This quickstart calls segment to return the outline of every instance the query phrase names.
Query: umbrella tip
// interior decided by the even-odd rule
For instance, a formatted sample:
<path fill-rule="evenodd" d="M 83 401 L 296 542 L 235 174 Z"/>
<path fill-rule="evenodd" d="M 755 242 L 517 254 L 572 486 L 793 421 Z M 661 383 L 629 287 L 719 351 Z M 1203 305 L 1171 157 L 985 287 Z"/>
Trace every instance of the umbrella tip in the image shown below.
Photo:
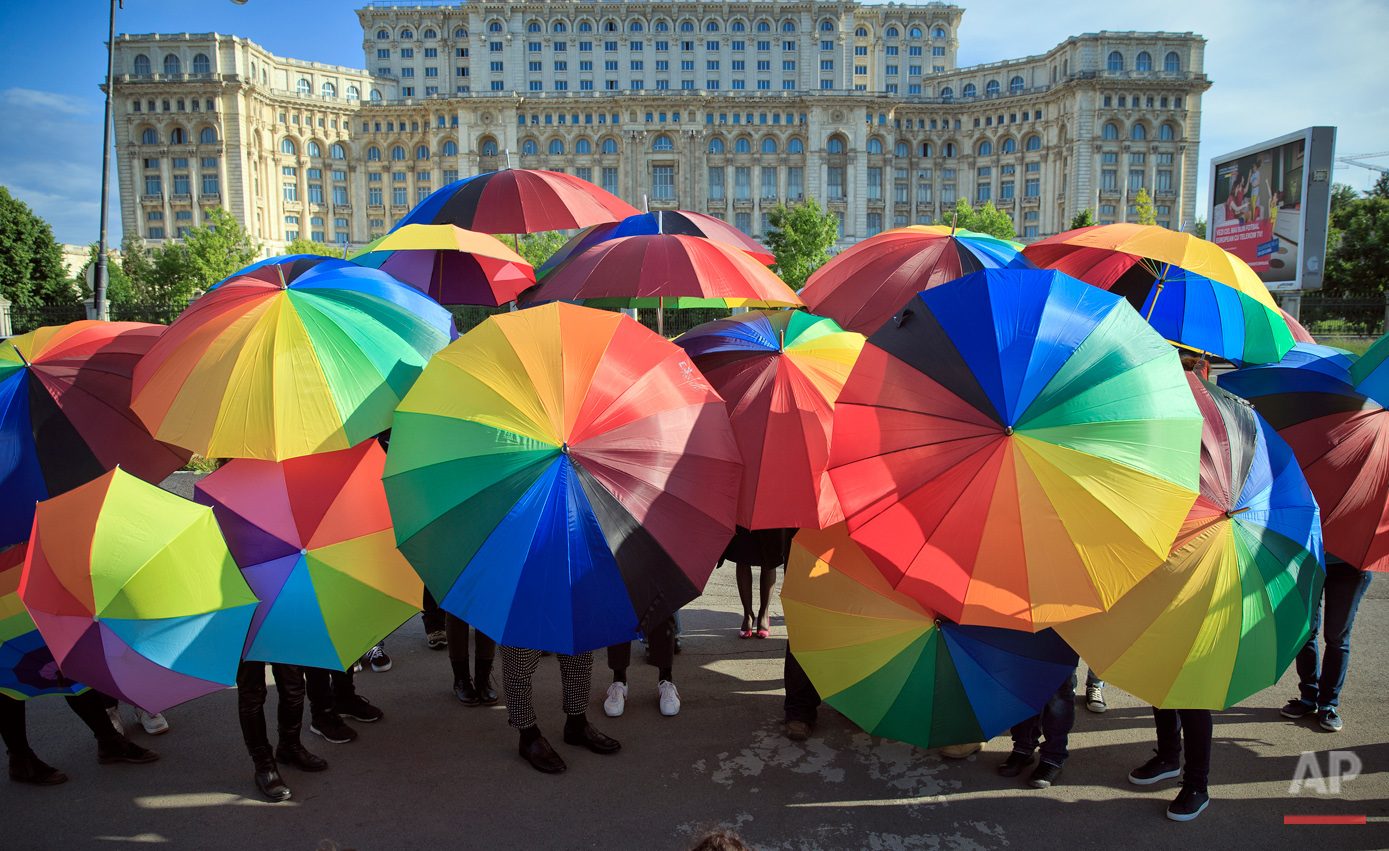
<path fill-rule="evenodd" d="M 1010 426 L 1005 428 L 1005 435 L 1010 436 L 1014 434 L 1014 429 Z"/>
<path fill-rule="evenodd" d="M 300 550 L 300 554 L 303 555 L 307 555 L 308 553 L 308 549 L 306 548 L 301 548 Z"/>
<path fill-rule="evenodd" d="M 569 445 L 567 441 L 562 443 L 561 450 L 562 454 L 569 455 Z"/>

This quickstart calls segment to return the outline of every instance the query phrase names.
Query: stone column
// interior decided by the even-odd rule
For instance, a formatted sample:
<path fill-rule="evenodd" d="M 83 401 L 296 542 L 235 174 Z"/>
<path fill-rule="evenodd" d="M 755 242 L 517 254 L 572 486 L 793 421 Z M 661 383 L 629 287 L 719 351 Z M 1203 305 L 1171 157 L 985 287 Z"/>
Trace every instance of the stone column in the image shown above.
<path fill-rule="evenodd" d="M 12 332 L 11 315 L 10 310 L 12 302 L 0 295 L 0 338 L 12 336 Z"/>

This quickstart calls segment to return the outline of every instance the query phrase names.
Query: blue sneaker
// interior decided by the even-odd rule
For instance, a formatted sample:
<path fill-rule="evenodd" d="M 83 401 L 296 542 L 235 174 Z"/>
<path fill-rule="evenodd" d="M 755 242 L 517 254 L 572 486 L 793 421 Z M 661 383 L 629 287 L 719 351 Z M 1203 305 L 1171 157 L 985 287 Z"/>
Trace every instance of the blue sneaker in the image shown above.
<path fill-rule="evenodd" d="M 1326 707 L 1317 710 L 1319 725 L 1325 730 L 1329 732 L 1338 732 L 1342 730 L 1343 723 L 1337 712 L 1335 707 Z"/>
<path fill-rule="evenodd" d="M 1300 719 L 1316 712 L 1316 706 L 1298 698 L 1290 700 L 1279 712 L 1283 717 L 1293 719 Z"/>

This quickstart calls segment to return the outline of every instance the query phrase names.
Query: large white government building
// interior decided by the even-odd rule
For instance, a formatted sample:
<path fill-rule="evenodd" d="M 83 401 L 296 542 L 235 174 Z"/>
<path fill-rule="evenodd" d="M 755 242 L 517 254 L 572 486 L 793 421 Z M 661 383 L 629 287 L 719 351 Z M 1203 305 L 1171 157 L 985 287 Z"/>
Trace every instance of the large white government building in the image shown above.
<path fill-rule="evenodd" d="M 1132 200 L 1141 187 L 1153 198 L 1159 224 L 1176 228 L 1194 221 L 1201 95 L 1210 85 L 1203 72 L 1204 39 L 1190 32 L 1097 32 L 1074 36 L 1041 54 L 969 67 L 956 67 L 963 8 L 940 3 L 766 2 L 531 2 L 373 4 L 359 10 L 366 70 L 274 56 L 247 38 L 214 33 L 118 35 L 113 88 L 123 230 L 155 244 L 177 238 L 216 205 L 227 209 L 273 251 L 296 237 L 354 246 L 386 231 L 428 193 L 461 177 L 510 166 L 572 172 L 640 207 L 705 211 L 759 236 L 774 205 L 814 197 L 840 215 L 844 245 L 892 227 L 943 222 L 958 199 L 989 201 L 1011 214 L 1024 241 L 1063 231 L 1075 213 L 1089 207 L 1103 223 L 1133 218 Z"/>

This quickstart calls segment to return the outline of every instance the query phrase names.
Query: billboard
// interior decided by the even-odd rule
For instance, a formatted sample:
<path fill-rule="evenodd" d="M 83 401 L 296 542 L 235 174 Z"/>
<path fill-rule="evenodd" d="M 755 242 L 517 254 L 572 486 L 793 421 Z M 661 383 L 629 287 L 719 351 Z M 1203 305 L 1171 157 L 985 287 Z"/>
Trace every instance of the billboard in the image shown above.
<path fill-rule="evenodd" d="M 1335 127 L 1312 127 L 1210 160 L 1211 197 L 1208 212 L 1208 238 L 1248 263 L 1271 291 L 1315 290 L 1321 288 L 1325 254 L 1335 136 Z"/>

